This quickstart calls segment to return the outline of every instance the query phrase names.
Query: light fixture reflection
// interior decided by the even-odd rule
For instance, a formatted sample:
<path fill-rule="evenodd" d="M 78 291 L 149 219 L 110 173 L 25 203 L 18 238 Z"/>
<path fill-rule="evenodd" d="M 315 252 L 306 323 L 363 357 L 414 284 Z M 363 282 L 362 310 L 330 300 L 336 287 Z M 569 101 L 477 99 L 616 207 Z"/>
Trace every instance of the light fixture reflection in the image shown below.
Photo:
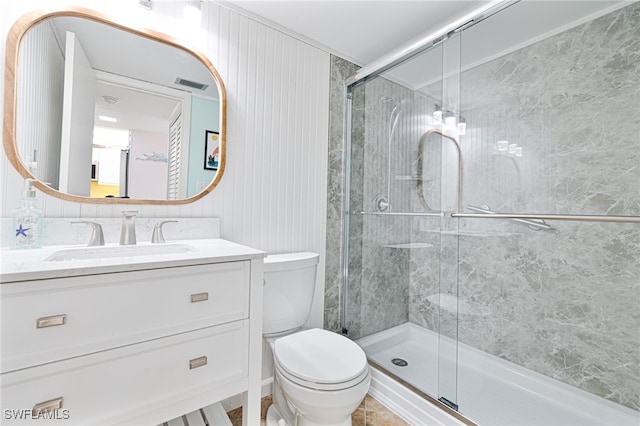
<path fill-rule="evenodd" d="M 443 108 L 440 105 L 436 104 L 435 109 L 432 115 L 432 124 L 436 127 L 443 126 L 442 130 L 446 133 L 450 135 L 460 136 L 466 134 L 466 120 L 457 113 Z"/>
<path fill-rule="evenodd" d="M 199 27 L 201 22 L 202 13 L 200 7 L 200 0 L 185 0 L 185 5 L 183 14 L 185 24 Z"/>
<path fill-rule="evenodd" d="M 437 105 L 435 106 L 436 110 L 433 113 L 433 124 L 436 126 L 438 126 L 442 124 L 443 113 L 439 106 Z"/>
<path fill-rule="evenodd" d="M 101 121 L 110 122 L 114 123 L 117 122 L 117 118 L 109 116 L 101 115 L 98 116 L 98 117 Z"/>
<path fill-rule="evenodd" d="M 465 119 L 461 117 L 458 123 L 457 127 L 458 133 L 459 135 L 463 135 L 466 134 L 466 121 Z"/>

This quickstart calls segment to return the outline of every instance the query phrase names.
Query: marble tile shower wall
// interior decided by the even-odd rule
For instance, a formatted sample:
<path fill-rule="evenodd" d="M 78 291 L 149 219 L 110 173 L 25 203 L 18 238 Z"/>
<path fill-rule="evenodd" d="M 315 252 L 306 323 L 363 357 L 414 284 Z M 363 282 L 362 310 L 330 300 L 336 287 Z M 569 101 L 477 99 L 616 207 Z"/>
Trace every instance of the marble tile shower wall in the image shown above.
<path fill-rule="evenodd" d="M 412 174 L 409 167 L 411 155 L 403 142 L 411 131 L 409 116 L 406 112 L 411 93 L 405 88 L 380 80 L 355 89 L 354 102 L 358 107 L 352 111 L 353 122 L 351 164 L 350 267 L 349 288 L 347 298 L 346 326 L 350 337 L 357 338 L 406 322 L 408 318 L 408 290 L 409 286 L 408 265 L 409 254 L 407 250 L 392 248 L 388 246 L 408 241 L 410 223 L 406 218 L 366 215 L 360 212 L 378 212 L 374 199 L 379 196 L 387 196 L 390 206 L 387 211 L 407 211 L 409 200 L 401 187 L 404 183 L 401 177 Z"/>
<path fill-rule="evenodd" d="M 422 211 L 415 189 L 416 180 L 418 140 L 428 125 L 426 117 L 431 115 L 437 101 L 382 78 L 354 91 L 352 105 L 352 138 L 350 187 L 349 283 L 347 292 L 342 292 L 342 275 L 341 258 L 343 254 L 343 169 L 345 142 L 343 138 L 344 110 L 344 81 L 358 70 L 358 66 L 332 55 L 331 62 L 331 104 L 328 183 L 327 234 L 327 261 L 325 291 L 325 328 L 340 331 L 343 314 L 349 336 L 355 339 L 406 322 L 409 318 L 409 310 L 417 305 L 407 303 L 411 292 L 422 291 L 424 284 L 411 290 L 408 285 L 421 280 L 409 280 L 409 269 L 422 272 L 427 262 L 438 271 L 438 257 L 430 250 L 420 252 L 426 255 L 419 268 L 408 266 L 416 260 L 409 250 L 384 246 L 411 242 L 413 222 L 410 218 L 365 216 L 360 211 L 375 212 L 374 199 L 377 195 L 387 193 L 389 158 L 391 158 L 391 184 L 389 191 L 391 210 L 395 212 L 410 212 L 416 206 Z M 439 220 L 428 219 L 420 228 L 431 230 L 427 235 L 431 238 L 438 238 Z M 401 111 L 389 146 L 389 130 L 392 124 L 391 114 L 396 105 Z M 343 301 L 347 308 L 342 310 Z"/>
<path fill-rule="evenodd" d="M 395 216 L 358 215 L 359 211 L 376 212 L 375 199 L 379 194 L 389 195 L 390 208 L 386 212 L 424 212 L 425 208 L 419 201 L 417 189 L 417 161 L 420 136 L 429 128 L 429 120 L 437 100 L 383 78 L 378 78 L 357 89 L 354 96 L 351 171 L 351 219 L 349 258 L 349 284 L 346 315 L 349 337 L 358 338 L 404 323 L 409 320 L 416 305 L 409 302 L 415 293 L 421 293 L 426 286 L 412 277 L 411 271 L 428 272 L 430 284 L 436 285 L 443 280 L 431 274 L 439 272 L 438 253 L 433 247 L 439 247 L 441 220 L 437 218 L 419 218 Z M 389 134 L 395 117 L 391 115 L 396 106 L 401 111 L 393 133 Z M 414 250 L 407 248 L 406 244 L 416 242 L 434 245 Z M 455 269 L 442 272 L 455 278 Z M 416 231 L 424 234 L 416 238 Z"/>
<path fill-rule="evenodd" d="M 536 213 L 640 215 L 640 124 L 637 119 L 640 105 L 640 7 L 637 3 L 462 73 L 461 78 L 461 104 L 469 132 L 460 138 L 464 165 L 462 206 L 485 204 L 498 211 Z M 640 409 L 640 316 L 640 229 L 637 225 L 552 221 L 553 231 L 534 231 L 516 222 L 469 219 L 460 221 L 459 238 L 442 234 L 441 270 L 459 270 L 458 338 L 464 343 L 636 410 Z M 443 279 L 438 289 L 436 262 L 412 251 L 409 321 L 455 336 L 454 319 L 433 303 L 433 294 L 448 292 L 449 278 Z M 523 148 L 521 157 L 497 150 L 497 142 L 504 140 Z M 414 224 L 414 238 L 421 238 L 420 228 Z"/>
<path fill-rule="evenodd" d="M 328 169 L 327 184 L 327 227 L 326 234 L 325 281 L 324 328 L 337 332 L 341 331 L 341 300 L 343 243 L 342 222 L 343 217 L 344 143 L 343 133 L 345 114 L 345 95 L 344 86 L 346 79 L 357 71 L 359 67 L 346 60 L 332 55 L 330 70 L 330 101 L 329 134 Z"/>

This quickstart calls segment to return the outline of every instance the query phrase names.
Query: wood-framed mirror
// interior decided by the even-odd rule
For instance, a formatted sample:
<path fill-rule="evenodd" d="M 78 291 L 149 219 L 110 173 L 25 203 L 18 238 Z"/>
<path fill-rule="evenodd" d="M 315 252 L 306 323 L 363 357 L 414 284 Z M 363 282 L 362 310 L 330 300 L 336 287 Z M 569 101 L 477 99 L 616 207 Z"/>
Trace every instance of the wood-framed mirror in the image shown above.
<path fill-rule="evenodd" d="M 78 7 L 33 11 L 17 20 L 8 33 L 6 46 L 3 144 L 9 160 L 22 177 L 36 179 L 35 186 L 44 193 L 66 200 L 84 203 L 156 204 L 186 204 L 203 197 L 217 185 L 224 173 L 226 158 L 226 91 L 220 75 L 205 55 L 184 46 L 170 36 L 151 30 L 133 28 L 95 11 Z"/>

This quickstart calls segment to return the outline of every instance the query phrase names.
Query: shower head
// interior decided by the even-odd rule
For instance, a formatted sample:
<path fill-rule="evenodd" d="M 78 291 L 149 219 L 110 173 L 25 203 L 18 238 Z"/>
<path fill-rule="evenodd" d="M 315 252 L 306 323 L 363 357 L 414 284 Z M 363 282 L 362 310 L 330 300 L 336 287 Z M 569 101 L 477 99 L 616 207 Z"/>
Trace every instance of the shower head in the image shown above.
<path fill-rule="evenodd" d="M 410 103 L 410 99 L 405 98 L 398 101 L 395 98 L 382 96 L 379 100 L 384 104 L 391 103 L 393 104 L 393 108 L 391 114 L 399 113 L 400 112 L 404 109 L 406 109 L 405 103 L 406 104 Z"/>
<path fill-rule="evenodd" d="M 388 133 L 389 140 L 391 140 L 400 116 L 402 112 L 402 105 L 408 100 L 404 99 L 399 102 L 394 99 L 396 98 L 383 96 L 380 99 L 383 104 L 391 102 L 393 103 L 393 108 L 389 116 L 389 135 Z"/>
<path fill-rule="evenodd" d="M 384 96 L 380 98 L 380 99 L 383 104 L 392 103 L 394 108 L 392 109 L 395 110 L 396 110 L 400 108 L 401 106 L 405 101 L 406 100 L 403 100 L 399 102 L 394 99 L 396 98 L 390 97 L 384 97 Z"/>

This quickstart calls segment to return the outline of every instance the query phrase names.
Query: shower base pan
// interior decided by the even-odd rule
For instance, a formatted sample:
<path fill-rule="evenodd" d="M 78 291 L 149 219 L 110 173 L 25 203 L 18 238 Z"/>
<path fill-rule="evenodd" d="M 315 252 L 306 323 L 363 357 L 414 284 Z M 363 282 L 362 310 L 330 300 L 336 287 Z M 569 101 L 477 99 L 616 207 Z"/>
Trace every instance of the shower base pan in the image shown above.
<path fill-rule="evenodd" d="M 457 402 L 459 413 L 479 425 L 580 426 L 595 425 L 638 426 L 640 422 L 640 412 L 635 411 L 473 348 L 459 342 L 457 351 L 459 361 L 457 375 Z M 406 323 L 357 340 L 371 361 L 420 391 L 435 398 L 438 393 L 438 376 L 450 376 L 456 370 L 452 359 L 438 365 L 438 342 L 442 347 L 442 353 L 455 353 L 455 341 L 411 323 Z M 446 389 L 446 384 L 440 387 Z"/>

